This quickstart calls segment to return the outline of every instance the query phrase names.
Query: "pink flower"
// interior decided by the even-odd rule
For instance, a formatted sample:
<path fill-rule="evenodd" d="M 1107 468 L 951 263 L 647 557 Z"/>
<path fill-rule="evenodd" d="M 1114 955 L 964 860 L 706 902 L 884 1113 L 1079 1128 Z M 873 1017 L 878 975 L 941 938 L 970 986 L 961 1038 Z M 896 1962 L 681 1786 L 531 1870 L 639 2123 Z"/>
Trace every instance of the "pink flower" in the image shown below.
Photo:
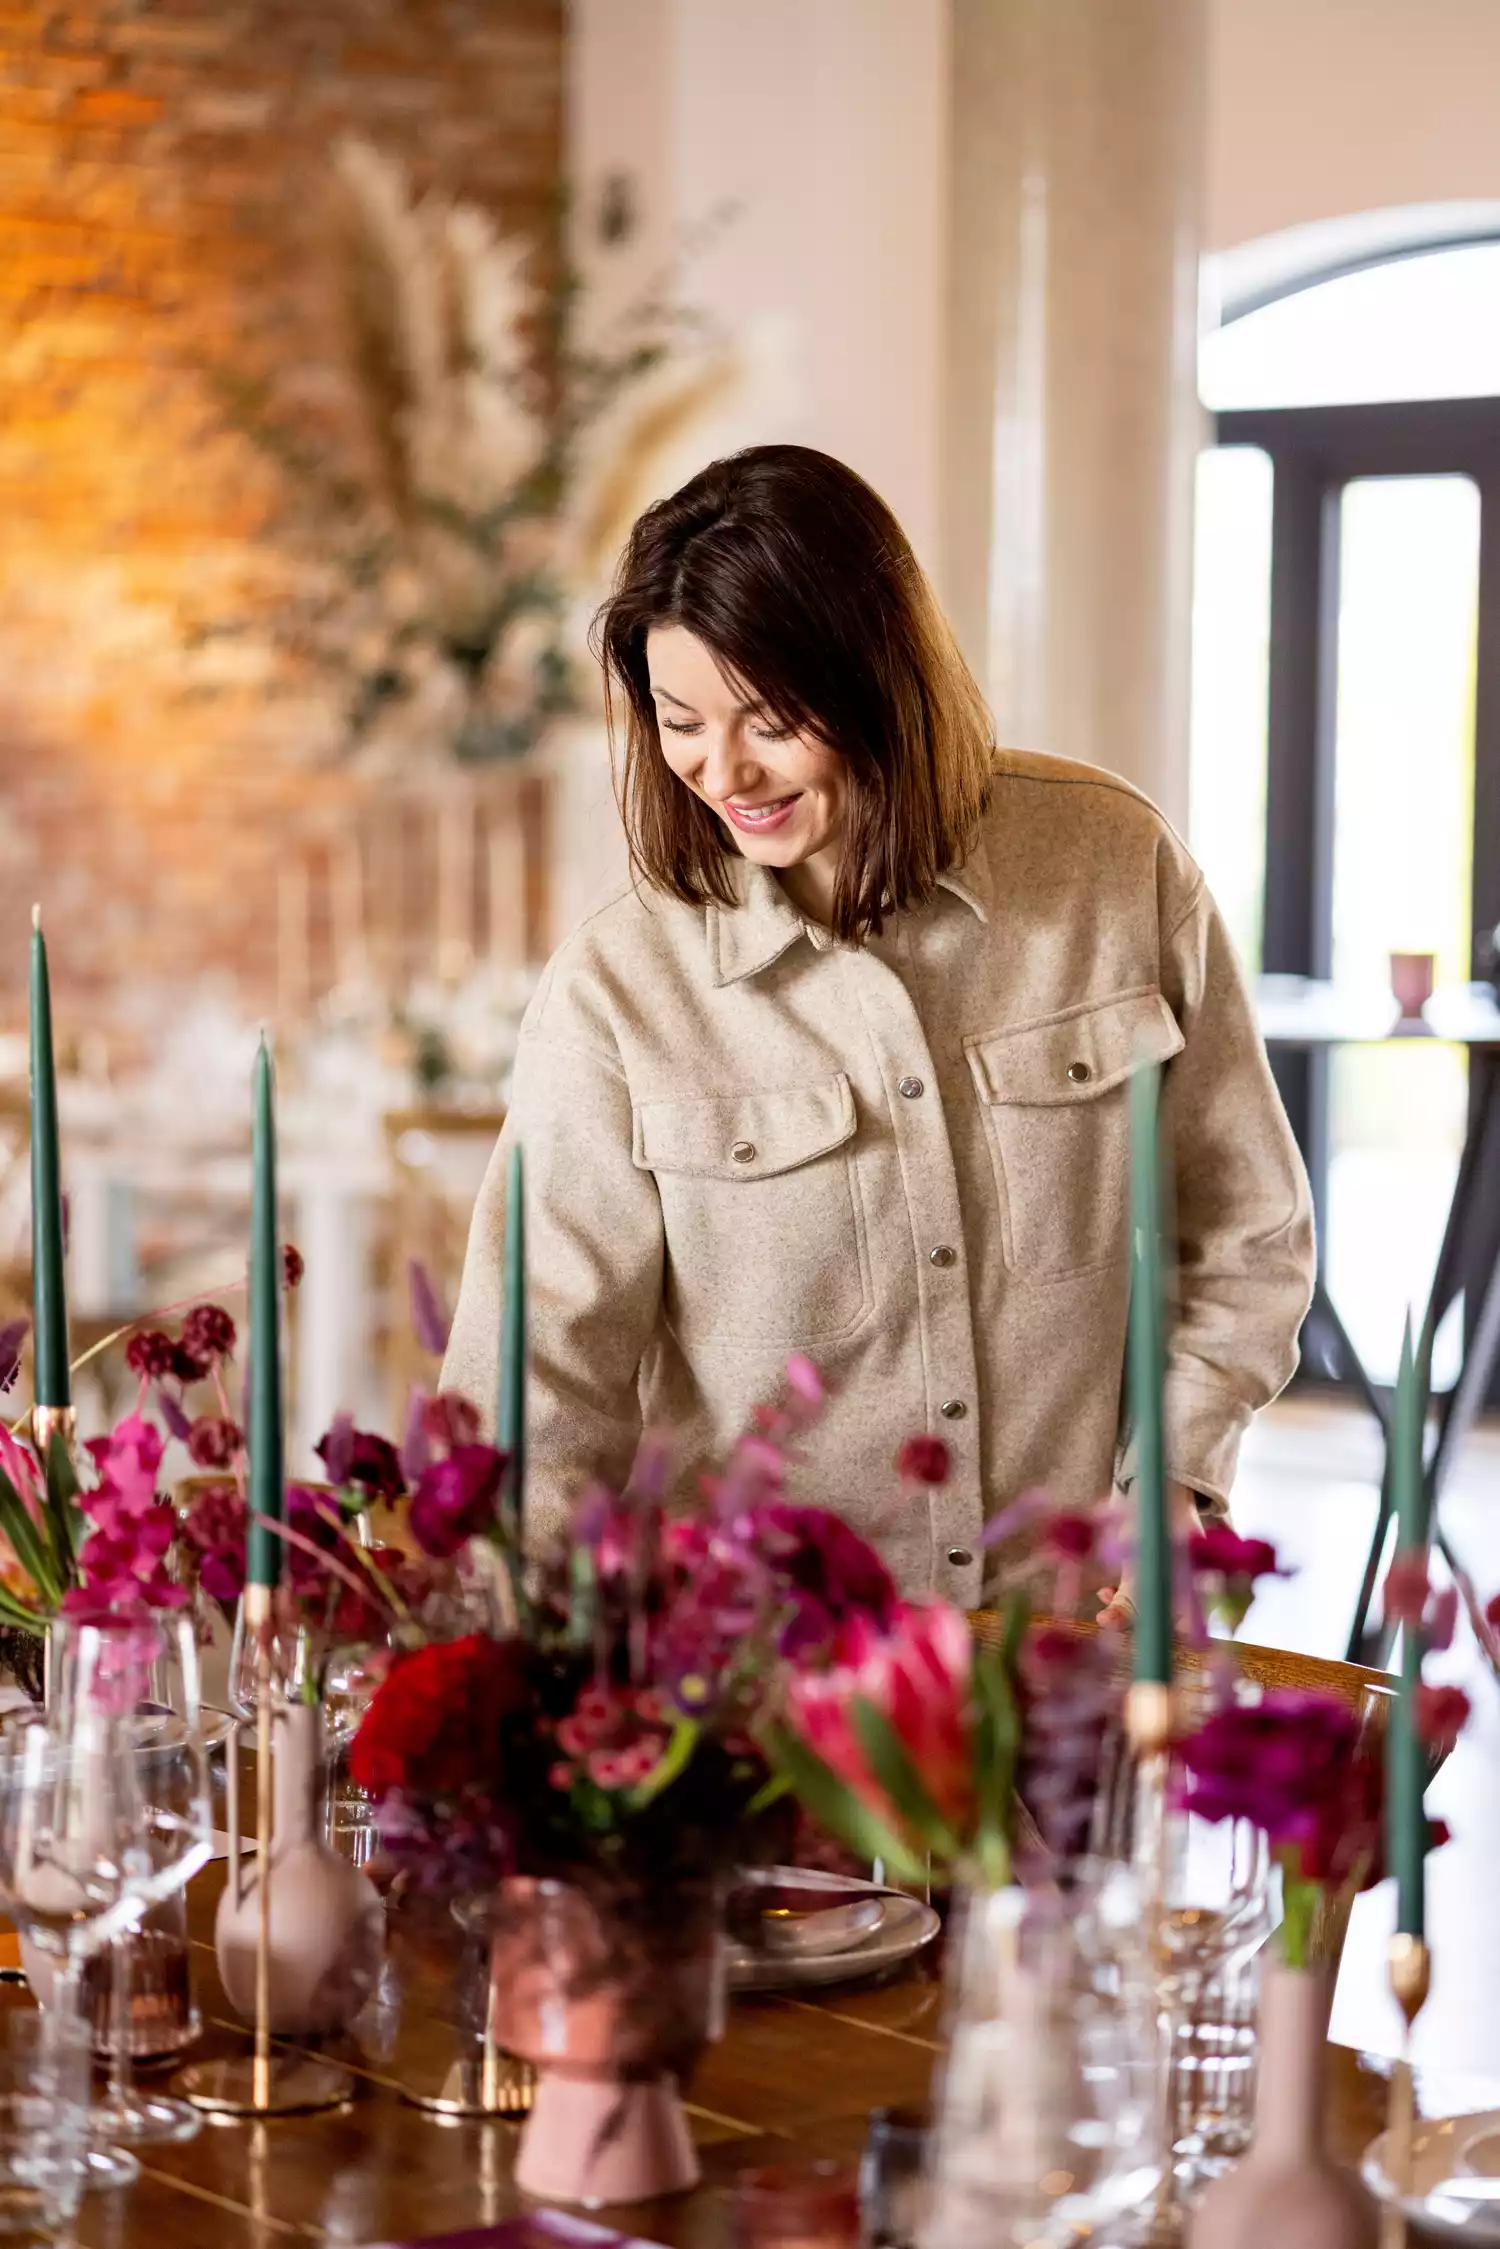
<path fill-rule="evenodd" d="M 559 1748 L 570 1758 L 581 1759 L 587 1756 L 598 1737 L 597 1730 L 586 1725 L 575 1714 L 563 1718 L 557 1725 L 556 1737 Z"/>
<path fill-rule="evenodd" d="M 195 1464 L 205 1469 L 223 1469 L 231 1465 L 242 1443 L 242 1432 L 232 1419 L 204 1416 L 195 1421 L 190 1428 L 187 1440 L 188 1451 Z"/>
<path fill-rule="evenodd" d="M 868 1701 L 888 1719 L 938 1811 L 960 1839 L 968 1834 L 974 1815 L 974 1763 L 971 1708 L 972 1642 L 963 1613 L 945 1602 L 899 1605 L 889 1633 L 881 1633 L 863 1616 L 844 1625 L 835 1644 L 832 1669 L 794 1674 L 787 1689 L 787 1721 L 813 1752 L 899 1834 L 904 1825 L 871 1771 L 854 1727 L 852 1712 L 856 1700 Z"/>
<path fill-rule="evenodd" d="M 176 1607 L 188 1600 L 187 1589 L 172 1582 L 165 1563 L 176 1534 L 176 1519 L 169 1504 L 158 1498 L 156 1484 L 163 1448 L 160 1433 L 139 1414 L 125 1418 L 109 1436 L 91 1440 L 87 1447 L 100 1477 L 95 1489 L 80 1493 L 78 1504 L 91 1526 L 79 1553 L 79 1582 L 63 1603 L 69 1613 L 118 1612 L 140 1607 Z"/>
<path fill-rule="evenodd" d="M 449 1450 L 477 1442 L 480 1435 L 480 1419 L 477 1409 L 459 1392 L 440 1392 L 423 1401 L 421 1408 L 422 1429 L 429 1441 Z"/>
<path fill-rule="evenodd" d="M 796 1398 L 806 1406 L 821 1407 L 826 1395 L 824 1382 L 815 1364 L 803 1354 L 794 1354 L 787 1360 L 786 1371 L 787 1383 Z"/>
<path fill-rule="evenodd" d="M 601 1789 L 611 1790 L 622 1784 L 621 1759 L 617 1753 L 597 1749 L 588 1756 L 585 1767 L 588 1775 Z"/>
<path fill-rule="evenodd" d="M 577 1774 L 577 1768 L 572 1764 L 559 1760 L 551 1765 L 548 1772 L 548 1785 L 553 1789 L 565 1792 L 572 1790 Z"/>
<path fill-rule="evenodd" d="M 950 1457 L 947 1445 L 940 1437 L 918 1433 L 910 1436 L 903 1442 L 896 1459 L 896 1472 L 904 1480 L 938 1488 L 947 1482 L 950 1471 Z"/>

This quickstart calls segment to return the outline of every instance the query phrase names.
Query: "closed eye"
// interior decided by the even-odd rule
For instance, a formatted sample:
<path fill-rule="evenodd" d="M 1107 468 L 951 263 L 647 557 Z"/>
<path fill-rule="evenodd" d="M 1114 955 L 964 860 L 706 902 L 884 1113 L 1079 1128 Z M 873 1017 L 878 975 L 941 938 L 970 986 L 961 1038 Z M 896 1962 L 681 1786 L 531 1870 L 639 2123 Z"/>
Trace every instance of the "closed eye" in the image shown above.
<path fill-rule="evenodd" d="M 659 716 L 659 723 L 664 730 L 680 735 L 689 736 L 702 732 L 702 721 L 677 721 Z"/>

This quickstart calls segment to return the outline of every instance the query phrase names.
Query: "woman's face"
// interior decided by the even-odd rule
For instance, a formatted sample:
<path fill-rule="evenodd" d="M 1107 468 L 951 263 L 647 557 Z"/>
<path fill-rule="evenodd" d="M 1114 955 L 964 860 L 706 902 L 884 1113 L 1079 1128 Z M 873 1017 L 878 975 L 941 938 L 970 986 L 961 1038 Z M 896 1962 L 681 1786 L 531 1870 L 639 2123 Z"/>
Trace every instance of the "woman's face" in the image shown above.
<path fill-rule="evenodd" d="M 780 732 L 773 717 L 727 682 L 707 645 L 681 625 L 654 627 L 647 635 L 646 652 L 663 753 L 673 773 L 726 823 L 745 857 L 777 871 L 803 867 L 827 853 L 828 890 L 847 797 L 847 771 L 842 757 L 806 734 Z"/>

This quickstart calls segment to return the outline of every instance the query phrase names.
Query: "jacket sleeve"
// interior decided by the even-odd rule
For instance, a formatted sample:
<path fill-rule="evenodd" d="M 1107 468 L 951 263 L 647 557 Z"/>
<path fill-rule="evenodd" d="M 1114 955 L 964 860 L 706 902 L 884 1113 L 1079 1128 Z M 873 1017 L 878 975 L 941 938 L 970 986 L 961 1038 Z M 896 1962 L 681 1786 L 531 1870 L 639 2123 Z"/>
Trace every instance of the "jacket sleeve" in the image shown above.
<path fill-rule="evenodd" d="M 597 1474 L 618 1485 L 628 1474 L 642 1433 L 637 1376 L 656 1322 L 662 1294 L 664 1234 L 655 1180 L 632 1161 L 632 1108 L 627 1084 L 616 1054 L 550 1028 L 545 989 L 519 1041 L 509 1112 L 476 1205 L 442 1381 L 470 1398 L 492 1428 L 497 1390 L 508 1155 L 512 1143 L 524 1151 L 530 1362 L 526 1520 L 530 1537 L 545 1539 L 563 1527 L 572 1498 Z"/>
<path fill-rule="evenodd" d="M 1223 1509 L 1232 1486 L 1240 1440 L 1254 1412 L 1280 1393 L 1297 1366 L 1299 1331 L 1308 1308 L 1315 1271 L 1312 1211 L 1306 1175 L 1269 1067 L 1243 976 L 1218 910 L 1198 875 L 1185 906 L 1163 937 L 1162 986 L 1184 1036 L 1183 1050 L 1166 1066 L 1162 1110 L 1174 1172 L 1178 1237 L 1178 1301 L 1168 1340 L 1165 1411 L 1167 1472 Z"/>

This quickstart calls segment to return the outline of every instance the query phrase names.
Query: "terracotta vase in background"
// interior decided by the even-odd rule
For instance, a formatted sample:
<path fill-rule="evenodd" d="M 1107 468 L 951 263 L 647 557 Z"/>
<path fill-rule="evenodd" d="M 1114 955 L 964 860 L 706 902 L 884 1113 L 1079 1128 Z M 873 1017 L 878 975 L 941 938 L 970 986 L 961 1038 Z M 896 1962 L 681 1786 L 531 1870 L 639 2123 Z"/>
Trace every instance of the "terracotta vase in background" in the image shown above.
<path fill-rule="evenodd" d="M 1191 2219 L 1188 2249 L 1361 2249 L 1377 2249 L 1380 2222 L 1374 2199 L 1353 2172 L 1335 2163 L 1325 2150 L 1323 2065 L 1334 1985 L 1331 1969 L 1293 1969 L 1269 1955 L 1262 1967 L 1259 2068 L 1254 2138 L 1242 2161 L 1209 2186 Z"/>
<path fill-rule="evenodd" d="M 675 1911 L 632 1912 L 630 1904 L 550 1880 L 517 1879 L 504 1884 L 497 1904 L 491 1967 L 491 2032 L 496 2044 L 536 2066 L 538 2081 L 514 2174 L 523 2193 L 539 2199 L 597 2206 L 640 2201 L 687 2190 L 697 2183 L 700 2170 L 680 2094 L 705 2045 L 722 2033 L 723 1991 L 718 1890 L 711 1884 L 674 1896 Z"/>
<path fill-rule="evenodd" d="M 360 2010 L 378 1975 L 383 1948 L 384 1908 L 372 1883 L 325 1841 L 323 1814 L 325 1781 L 321 1707 L 301 1702 L 277 1706 L 273 1723 L 273 1814 L 270 1909 L 270 2029 L 291 2037 L 327 2035 L 347 2027 Z M 215 1932 L 219 1973 L 231 2003 L 244 2020 L 254 2020 L 260 1872 L 242 1853 L 244 1804 L 233 1748 L 229 1760 L 229 1879 L 218 1909 Z"/>

